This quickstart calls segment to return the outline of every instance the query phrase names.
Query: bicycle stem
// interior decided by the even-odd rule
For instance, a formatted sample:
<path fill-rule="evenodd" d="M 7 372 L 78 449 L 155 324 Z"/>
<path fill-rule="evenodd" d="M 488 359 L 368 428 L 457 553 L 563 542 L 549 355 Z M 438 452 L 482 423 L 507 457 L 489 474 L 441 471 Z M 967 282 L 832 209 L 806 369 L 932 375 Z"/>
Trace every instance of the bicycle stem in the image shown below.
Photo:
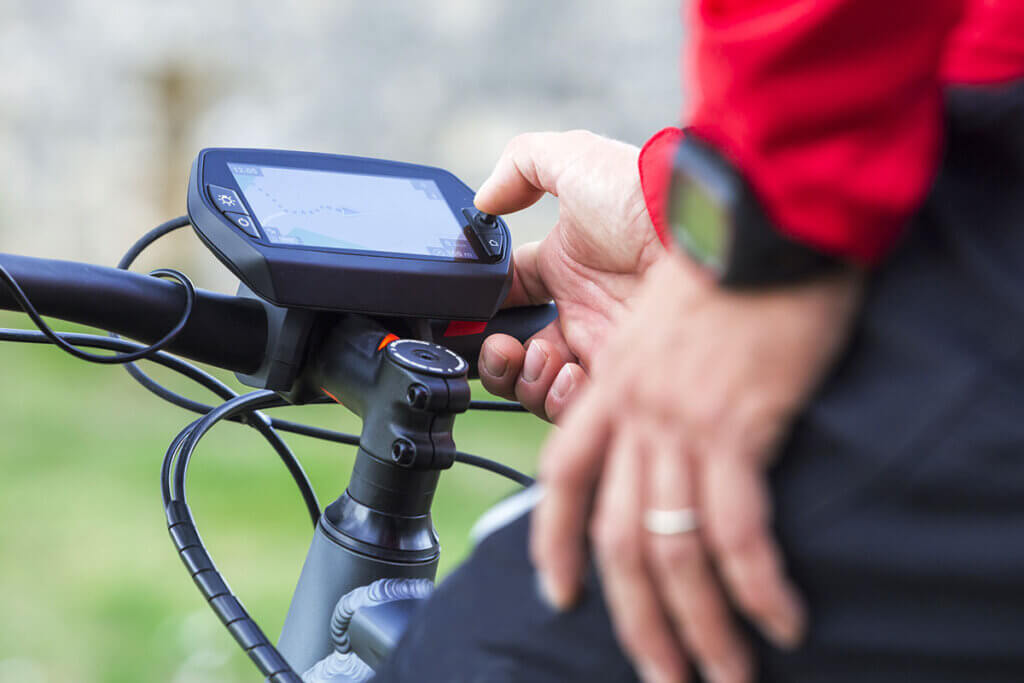
<path fill-rule="evenodd" d="M 313 349 L 304 375 L 299 380 L 304 392 L 322 391 L 360 416 L 363 422 L 359 449 L 347 490 L 321 514 L 280 638 L 279 649 L 296 671 L 301 673 L 333 651 L 329 627 L 336 602 L 350 590 L 382 578 L 435 578 L 440 548 L 429 512 L 441 470 L 452 467 L 456 451 L 452 433 L 455 416 L 468 410 L 470 399 L 466 360 L 440 346 L 416 340 L 396 340 L 375 322 L 360 316 L 350 316 L 338 324 Z"/>

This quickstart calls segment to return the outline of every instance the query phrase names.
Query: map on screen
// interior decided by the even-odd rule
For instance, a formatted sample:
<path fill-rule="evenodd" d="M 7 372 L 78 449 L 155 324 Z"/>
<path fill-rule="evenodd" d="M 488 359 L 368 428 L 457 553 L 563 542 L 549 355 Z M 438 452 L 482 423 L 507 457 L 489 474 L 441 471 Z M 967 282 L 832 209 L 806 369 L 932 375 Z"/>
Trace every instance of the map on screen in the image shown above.
<path fill-rule="evenodd" d="M 228 163 L 229 169 L 271 243 L 378 252 L 476 259 L 476 254 L 434 180 Z"/>

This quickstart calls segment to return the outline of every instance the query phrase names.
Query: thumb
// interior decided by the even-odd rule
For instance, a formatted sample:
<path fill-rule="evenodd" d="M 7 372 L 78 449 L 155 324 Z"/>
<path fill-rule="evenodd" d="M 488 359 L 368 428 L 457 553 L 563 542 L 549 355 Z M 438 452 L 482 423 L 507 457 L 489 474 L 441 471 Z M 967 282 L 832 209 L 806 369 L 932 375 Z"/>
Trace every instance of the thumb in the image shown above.
<path fill-rule="evenodd" d="M 540 275 L 539 262 L 540 242 L 531 242 L 522 245 L 515 250 L 513 261 L 514 265 L 513 282 L 501 308 L 508 308 L 543 304 L 551 301 L 552 296 Z"/>
<path fill-rule="evenodd" d="M 517 136 L 509 142 L 491 174 L 476 194 L 475 205 L 479 210 L 494 214 L 505 214 L 523 209 L 536 203 L 546 192 L 556 196 L 559 177 L 568 164 L 578 157 L 582 148 L 590 143 L 595 135 L 584 131 L 529 133 Z"/>

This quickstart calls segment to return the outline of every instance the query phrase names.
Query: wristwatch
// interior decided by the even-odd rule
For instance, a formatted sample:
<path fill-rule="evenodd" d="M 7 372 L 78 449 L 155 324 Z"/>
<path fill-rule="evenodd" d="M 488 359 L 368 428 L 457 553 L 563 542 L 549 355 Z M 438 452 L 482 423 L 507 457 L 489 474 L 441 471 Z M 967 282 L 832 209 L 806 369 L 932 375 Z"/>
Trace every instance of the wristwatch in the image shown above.
<path fill-rule="evenodd" d="M 677 243 L 700 265 L 709 270 L 723 287 L 753 289 L 796 283 L 817 277 L 842 267 L 843 261 L 785 236 L 771 222 L 753 191 L 737 168 L 712 146 L 692 134 L 687 134 L 677 149 L 673 168 L 667 215 L 669 232 Z"/>

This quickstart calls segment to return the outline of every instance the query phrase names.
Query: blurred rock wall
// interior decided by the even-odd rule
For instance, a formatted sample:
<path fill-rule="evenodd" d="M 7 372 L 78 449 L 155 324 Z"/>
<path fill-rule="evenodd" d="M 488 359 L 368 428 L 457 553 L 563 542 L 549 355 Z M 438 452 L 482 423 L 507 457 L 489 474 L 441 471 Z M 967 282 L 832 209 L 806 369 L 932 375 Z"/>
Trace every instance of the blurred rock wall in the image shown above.
<path fill-rule="evenodd" d="M 165 219 L 182 213 L 190 160 L 202 146 L 264 146 L 384 157 L 444 166 L 477 187 L 510 136 L 526 130 L 587 128 L 639 144 L 654 131 L 679 119 L 679 0 L 459 0 L 358 2 L 351 0 L 165 0 L 0 0 L 0 250 L 112 263 L 139 233 Z M 553 201 L 511 221 L 517 242 L 541 236 L 555 218 Z M 203 263 L 203 247 L 183 237 L 171 243 L 174 258 L 187 264 Z"/>

